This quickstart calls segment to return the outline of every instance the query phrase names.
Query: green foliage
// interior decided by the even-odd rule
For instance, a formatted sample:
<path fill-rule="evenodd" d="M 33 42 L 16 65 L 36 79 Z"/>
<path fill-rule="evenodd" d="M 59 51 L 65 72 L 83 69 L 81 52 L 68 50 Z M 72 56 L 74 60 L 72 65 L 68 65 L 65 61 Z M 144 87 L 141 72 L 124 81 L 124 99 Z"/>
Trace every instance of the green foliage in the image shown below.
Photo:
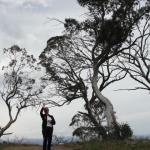
<path fill-rule="evenodd" d="M 122 139 L 126 139 L 132 137 L 133 133 L 132 129 L 131 128 L 128 124 L 124 123 L 126 124 L 122 124 L 120 128 L 121 133 L 121 137 Z"/>
<path fill-rule="evenodd" d="M 105 126 L 95 127 L 83 127 L 81 126 L 74 130 L 73 135 L 73 136 L 77 136 L 78 137 L 82 140 L 85 141 L 93 139 L 99 139 L 101 138 L 105 140 L 108 139 L 110 139 L 123 140 L 131 138 L 133 134 L 133 132 L 130 126 L 126 123 L 121 123 L 123 124 L 116 124 L 113 129 L 109 129 L 109 128 Z"/>
<path fill-rule="evenodd" d="M 124 123 L 120 124 L 115 124 L 114 129 L 112 129 L 108 135 L 109 138 L 112 139 L 124 140 L 125 139 L 131 138 L 133 134 L 133 132 L 130 126 L 128 125 L 130 124 Z"/>
<path fill-rule="evenodd" d="M 71 34 L 76 31 L 78 32 L 80 29 L 80 24 L 79 23 L 76 19 L 68 18 L 64 20 L 66 21 L 65 22 L 64 27 L 66 28 L 67 32 L 71 32 L 69 33 Z"/>
<path fill-rule="evenodd" d="M 78 137 L 83 141 L 88 141 L 92 139 L 97 139 L 103 137 L 101 138 L 106 138 L 106 128 L 102 126 L 98 127 L 80 127 L 74 130 L 73 135 L 73 136 L 77 136 Z"/>
<path fill-rule="evenodd" d="M 73 116 L 72 120 L 70 124 L 70 126 L 73 126 L 75 130 L 74 129 L 73 136 L 77 136 L 82 140 L 86 140 L 93 139 L 101 137 L 105 138 L 106 136 L 106 128 L 101 125 L 105 120 L 104 114 L 103 113 L 104 105 L 99 101 L 97 99 L 93 99 L 90 103 L 90 108 L 92 112 L 92 116 L 87 110 L 84 112 L 79 112 Z M 93 117 L 94 115 L 94 119 Z M 86 106 L 85 107 L 86 109 Z"/>

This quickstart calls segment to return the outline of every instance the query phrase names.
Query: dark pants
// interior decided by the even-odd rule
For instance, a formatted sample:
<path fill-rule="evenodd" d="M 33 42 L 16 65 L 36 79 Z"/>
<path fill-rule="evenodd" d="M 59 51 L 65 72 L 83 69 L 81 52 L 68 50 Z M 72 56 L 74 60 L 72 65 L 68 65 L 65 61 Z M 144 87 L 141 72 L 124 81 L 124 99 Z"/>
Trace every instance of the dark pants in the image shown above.
<path fill-rule="evenodd" d="M 42 130 L 43 138 L 43 150 L 51 150 L 51 144 L 52 140 L 53 128 L 49 127 L 47 127 L 47 128 Z"/>

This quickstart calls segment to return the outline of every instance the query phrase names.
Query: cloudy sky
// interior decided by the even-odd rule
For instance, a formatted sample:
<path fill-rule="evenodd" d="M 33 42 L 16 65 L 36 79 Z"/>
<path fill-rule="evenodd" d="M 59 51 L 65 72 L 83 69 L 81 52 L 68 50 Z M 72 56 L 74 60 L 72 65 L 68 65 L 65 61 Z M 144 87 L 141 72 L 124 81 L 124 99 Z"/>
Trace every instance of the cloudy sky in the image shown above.
<path fill-rule="evenodd" d="M 2 52 L 3 48 L 7 48 L 12 45 L 16 44 L 23 48 L 26 48 L 29 52 L 34 54 L 37 58 L 46 45 L 46 41 L 52 36 L 61 34 L 62 29 L 62 25 L 54 21 L 50 21 L 49 17 L 50 18 L 57 18 L 61 20 L 67 17 L 74 17 L 80 19 L 85 11 L 84 9 L 79 6 L 75 0 L 0 0 L 0 54 L 2 57 Z M 123 91 L 117 92 L 112 89 L 117 89 L 121 87 L 127 87 L 132 86 L 136 83 L 130 80 L 125 80 L 115 84 L 110 87 L 110 88 L 105 90 L 104 95 L 108 97 L 112 102 L 117 113 L 117 117 L 118 121 L 123 122 L 128 122 L 131 126 L 133 130 L 135 135 L 150 135 L 150 118 L 149 120 L 150 112 L 150 106 L 149 93 L 145 91 L 134 91 L 136 92 Z M 29 109 L 22 112 L 17 121 L 8 131 L 15 133 L 13 134 L 19 137 L 32 138 L 41 138 L 41 119 L 39 115 L 39 109 Z M 77 101 L 68 106 L 68 105 L 61 108 L 52 108 L 49 113 L 53 114 L 57 122 L 54 133 L 58 135 L 65 136 L 71 135 L 72 129 L 68 126 L 70 122 L 72 116 L 79 110 L 83 109 L 81 104 Z M 0 127 L 7 121 L 7 111 L 3 103 L 0 103 Z M 3 61 L 1 56 L 0 63 L 4 62 Z"/>

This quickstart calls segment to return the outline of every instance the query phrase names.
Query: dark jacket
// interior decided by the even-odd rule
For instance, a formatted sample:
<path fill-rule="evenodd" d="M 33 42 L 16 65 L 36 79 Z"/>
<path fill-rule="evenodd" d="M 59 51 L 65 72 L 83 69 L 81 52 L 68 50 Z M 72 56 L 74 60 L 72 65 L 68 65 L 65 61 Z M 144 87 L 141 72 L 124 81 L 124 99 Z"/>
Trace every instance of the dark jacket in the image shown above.
<path fill-rule="evenodd" d="M 42 124 L 42 128 L 43 130 L 46 129 L 47 125 L 47 115 L 45 114 L 43 114 L 44 108 L 42 108 L 40 112 L 41 117 L 43 121 Z M 56 124 L 55 120 L 53 116 L 48 114 L 49 116 L 49 118 L 50 116 L 52 120 L 51 124 L 52 122 L 52 125 L 55 125 Z"/>

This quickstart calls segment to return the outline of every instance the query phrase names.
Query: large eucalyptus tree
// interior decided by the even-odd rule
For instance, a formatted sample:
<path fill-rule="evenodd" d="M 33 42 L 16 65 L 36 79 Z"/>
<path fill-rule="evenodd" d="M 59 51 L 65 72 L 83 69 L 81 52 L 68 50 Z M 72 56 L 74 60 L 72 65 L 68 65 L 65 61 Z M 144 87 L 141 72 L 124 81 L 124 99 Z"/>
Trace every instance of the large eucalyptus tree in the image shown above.
<path fill-rule="evenodd" d="M 91 108 L 90 102 L 98 101 L 103 112 L 98 115 L 104 114 L 106 118 L 108 127 L 113 127 L 116 122 L 116 119 L 113 106 L 110 100 L 103 95 L 101 91 L 107 86 L 115 81 L 119 80 L 125 77 L 126 73 L 119 76 L 117 72 L 114 79 L 112 79 L 112 73 L 111 69 L 117 71 L 114 67 L 118 56 L 120 53 L 133 47 L 142 36 L 135 37 L 135 39 L 128 44 L 130 39 L 133 35 L 133 31 L 135 30 L 137 26 L 146 16 L 149 12 L 149 0 L 143 0 L 141 1 L 137 0 L 78 0 L 78 3 L 82 6 L 87 8 L 86 19 L 80 22 L 74 19 L 69 18 L 65 20 L 64 25 L 65 29 L 62 35 L 60 36 L 51 37 L 47 42 L 47 46 L 41 54 L 40 57 L 40 62 L 46 69 L 46 75 L 44 79 L 52 80 L 55 85 L 56 93 L 63 98 L 64 102 L 70 102 L 73 100 L 80 98 L 84 99 L 85 103 L 85 107 L 93 123 L 98 127 L 101 123 L 96 118 Z"/>

